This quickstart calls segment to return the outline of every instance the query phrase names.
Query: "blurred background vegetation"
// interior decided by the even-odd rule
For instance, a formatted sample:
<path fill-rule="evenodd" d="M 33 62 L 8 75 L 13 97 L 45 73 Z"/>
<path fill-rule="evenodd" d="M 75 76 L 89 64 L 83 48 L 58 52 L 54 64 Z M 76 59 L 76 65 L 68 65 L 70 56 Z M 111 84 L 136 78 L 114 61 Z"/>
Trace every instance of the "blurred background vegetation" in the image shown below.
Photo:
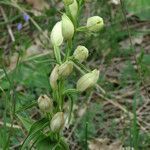
<path fill-rule="evenodd" d="M 90 68 L 99 68 L 101 72 L 98 84 L 106 91 L 107 98 L 103 97 L 96 87 L 93 92 L 84 93 L 79 97 L 74 94 L 74 99 L 75 103 L 73 117 L 70 127 L 65 127 L 64 134 L 71 146 L 71 150 L 84 149 L 88 139 L 88 146 L 90 150 L 98 150 L 99 147 L 105 149 L 108 144 L 110 149 L 119 150 L 120 145 L 126 148 L 132 147 L 141 150 L 150 150 L 150 69 L 150 0 L 94 0 L 90 3 L 87 3 L 82 11 L 80 18 L 81 20 L 81 25 L 84 25 L 88 17 L 95 15 L 103 17 L 105 22 L 105 28 L 98 34 L 89 35 L 81 32 L 75 40 L 74 48 L 80 44 L 84 45 L 90 50 L 90 56 L 85 64 Z M 49 76 L 55 62 L 54 60 L 52 47 L 49 40 L 51 30 L 53 26 L 60 18 L 60 11 L 63 11 L 63 6 L 61 0 L 36 1 L 32 0 L 22 1 L 0 0 L 0 138 L 0 149 L 18 149 L 27 135 L 30 128 L 33 123 L 41 118 L 41 114 L 37 106 L 37 99 L 41 93 L 47 94 L 51 93 L 51 88 L 49 84 Z M 70 86 L 74 86 L 79 77 L 79 73 L 75 72 L 68 80 L 70 82 Z M 26 13 L 31 17 L 28 21 L 24 21 L 23 14 Z M 21 24 L 21 28 L 17 29 L 19 24 Z M 12 121 L 15 126 L 11 127 Z M 65 49 L 62 46 L 62 51 Z"/>

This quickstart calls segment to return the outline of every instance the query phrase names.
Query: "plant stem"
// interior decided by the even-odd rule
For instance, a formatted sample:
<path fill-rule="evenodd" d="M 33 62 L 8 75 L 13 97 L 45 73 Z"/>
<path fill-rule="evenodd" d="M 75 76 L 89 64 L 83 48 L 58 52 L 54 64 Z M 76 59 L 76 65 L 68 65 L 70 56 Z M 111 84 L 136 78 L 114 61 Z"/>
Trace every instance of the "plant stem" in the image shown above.
<path fill-rule="evenodd" d="M 66 61 L 69 57 L 72 49 L 72 40 L 68 40 L 70 41 L 67 41 L 67 46 L 66 59 L 65 59 Z"/>
<path fill-rule="evenodd" d="M 54 52 L 56 60 L 58 64 L 61 64 L 61 57 L 60 50 L 58 46 L 54 46 Z"/>
<path fill-rule="evenodd" d="M 88 122 L 86 122 L 85 127 L 85 150 L 88 150 Z"/>

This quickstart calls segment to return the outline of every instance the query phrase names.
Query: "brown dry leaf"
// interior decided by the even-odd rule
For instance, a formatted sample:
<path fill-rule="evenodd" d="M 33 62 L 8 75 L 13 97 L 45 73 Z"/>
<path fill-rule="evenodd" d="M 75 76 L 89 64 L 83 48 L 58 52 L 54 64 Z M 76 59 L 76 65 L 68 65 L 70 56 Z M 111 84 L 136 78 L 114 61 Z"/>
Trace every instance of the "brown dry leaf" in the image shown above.
<path fill-rule="evenodd" d="M 5 61 L 8 61 L 8 59 L 9 59 L 8 65 L 8 70 L 12 70 L 16 67 L 19 55 L 18 53 L 15 53 L 9 58 L 6 58 L 7 60 Z"/>
<path fill-rule="evenodd" d="M 80 108 L 77 112 L 77 115 L 80 117 L 82 117 L 85 113 L 87 109 L 87 105 L 84 105 L 84 106 Z"/>
<path fill-rule="evenodd" d="M 91 141 L 89 141 L 89 149 L 92 150 L 123 150 L 123 149 L 122 145 L 120 141 L 116 141 L 113 143 L 109 144 L 109 139 L 105 138 L 107 139 L 102 139 L 98 138 L 96 139 L 95 139 Z"/>
<path fill-rule="evenodd" d="M 43 48 L 42 50 L 41 46 L 37 45 L 31 45 L 26 51 L 26 57 L 27 57 L 39 54 L 43 52 Z"/>
<path fill-rule="evenodd" d="M 132 37 L 132 40 L 131 38 L 133 45 L 137 45 L 135 44 L 140 45 L 142 43 L 144 38 L 143 39 L 143 35 L 141 35 L 137 37 Z M 123 49 L 127 49 L 130 48 L 131 43 L 130 45 L 130 39 L 125 39 L 127 40 L 122 41 L 119 43 Z"/>
<path fill-rule="evenodd" d="M 45 2 L 45 0 L 26 0 L 26 2 L 32 5 L 34 9 L 39 10 L 37 11 L 41 11 L 45 9 L 45 8 L 48 9 L 49 7 L 48 3 Z"/>
<path fill-rule="evenodd" d="M 109 150 L 123 150 L 122 145 L 123 144 L 119 141 L 116 141 L 110 145 L 109 146 Z"/>
<path fill-rule="evenodd" d="M 48 30 L 44 30 L 43 33 L 44 34 L 35 33 L 33 36 L 34 40 L 32 45 L 31 46 L 27 48 L 26 52 L 25 57 L 29 57 L 35 55 L 41 54 L 45 52 L 50 51 L 46 49 L 45 46 L 47 43 L 48 45 L 48 40 L 44 37 L 48 37 Z"/>
<path fill-rule="evenodd" d="M 108 150 L 108 145 L 107 145 L 109 141 L 108 139 L 104 139 L 96 138 L 98 139 L 94 139 L 90 141 L 89 142 L 89 149 L 92 150 Z"/>

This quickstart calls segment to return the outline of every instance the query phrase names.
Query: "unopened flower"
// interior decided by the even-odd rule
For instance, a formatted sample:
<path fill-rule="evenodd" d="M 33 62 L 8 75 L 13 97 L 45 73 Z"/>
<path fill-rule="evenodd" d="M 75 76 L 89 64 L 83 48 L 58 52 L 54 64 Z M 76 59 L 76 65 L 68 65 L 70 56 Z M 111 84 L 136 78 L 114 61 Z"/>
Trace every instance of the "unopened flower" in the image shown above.
<path fill-rule="evenodd" d="M 59 67 L 58 71 L 59 77 L 65 77 L 69 76 L 73 69 L 73 62 L 71 61 L 67 61 L 65 62 L 61 65 Z"/>
<path fill-rule="evenodd" d="M 69 5 L 73 3 L 75 1 L 73 0 L 63 0 L 64 4 L 68 6 Z"/>
<path fill-rule="evenodd" d="M 96 32 L 100 31 L 103 27 L 104 25 L 103 19 L 101 17 L 97 16 L 93 16 L 93 17 L 88 18 L 87 23 L 87 27 L 89 31 Z"/>
<path fill-rule="evenodd" d="M 53 117 L 51 121 L 50 126 L 52 132 L 59 132 L 64 126 L 65 122 L 64 117 L 64 113 L 62 112 L 57 112 Z"/>
<path fill-rule="evenodd" d="M 89 88 L 93 86 L 97 83 L 97 81 L 99 78 L 99 70 L 96 69 L 91 72 L 86 74 L 80 78 L 77 82 L 77 90 L 81 92 L 82 92 Z"/>
<path fill-rule="evenodd" d="M 56 65 L 52 71 L 49 79 L 50 83 L 51 86 L 53 90 L 56 90 L 58 87 L 57 82 L 59 75 L 58 76 L 58 71 L 59 65 Z"/>
<path fill-rule="evenodd" d="M 38 99 L 38 105 L 41 111 L 44 112 L 52 112 L 53 107 L 53 103 L 52 99 L 50 99 L 47 95 L 43 94 L 45 95 L 41 95 Z"/>
<path fill-rule="evenodd" d="M 77 0 L 73 0 L 75 1 L 70 5 L 69 6 L 70 12 L 73 18 L 76 19 L 78 12 L 78 5 Z"/>
<path fill-rule="evenodd" d="M 81 62 L 85 61 L 87 58 L 89 54 L 89 53 L 88 49 L 84 46 L 79 45 L 76 49 L 73 54 L 74 58 L 80 61 Z"/>
<path fill-rule="evenodd" d="M 51 32 L 51 42 L 53 46 L 60 46 L 61 45 L 63 41 L 62 30 L 62 22 L 57 22 L 53 28 Z"/>
<path fill-rule="evenodd" d="M 64 39 L 68 40 L 72 39 L 72 38 L 74 34 L 74 26 L 72 22 L 66 14 L 63 14 L 62 19 L 62 34 L 64 38 Z"/>

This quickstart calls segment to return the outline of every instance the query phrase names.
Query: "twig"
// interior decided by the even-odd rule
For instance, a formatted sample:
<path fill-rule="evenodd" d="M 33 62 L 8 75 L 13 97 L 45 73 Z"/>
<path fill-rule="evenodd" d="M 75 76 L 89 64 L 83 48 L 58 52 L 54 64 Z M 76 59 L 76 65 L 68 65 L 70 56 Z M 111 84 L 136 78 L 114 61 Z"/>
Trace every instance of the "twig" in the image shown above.
<path fill-rule="evenodd" d="M 12 41 L 15 42 L 15 38 L 13 34 L 12 30 L 9 24 L 7 23 L 7 26 L 8 32 L 10 36 Z M 5 22 L 9 22 L 8 21 L 8 20 L 3 8 L 2 7 L 1 5 L 0 8 L 0 9 Z"/>

